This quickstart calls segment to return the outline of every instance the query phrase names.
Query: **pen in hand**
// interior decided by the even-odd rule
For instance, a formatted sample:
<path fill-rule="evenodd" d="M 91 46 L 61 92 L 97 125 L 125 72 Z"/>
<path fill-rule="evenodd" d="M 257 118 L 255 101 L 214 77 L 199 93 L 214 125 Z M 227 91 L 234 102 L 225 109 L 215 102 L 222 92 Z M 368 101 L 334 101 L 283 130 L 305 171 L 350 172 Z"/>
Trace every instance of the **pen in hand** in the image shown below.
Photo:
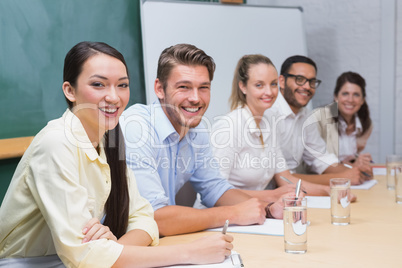
<path fill-rule="evenodd" d="M 371 177 L 371 175 L 363 171 L 360 172 L 367 177 Z M 343 163 L 344 166 L 351 169 L 353 168 L 351 165 Z"/>
<path fill-rule="evenodd" d="M 222 234 L 226 234 L 227 229 L 229 224 L 229 220 L 226 220 L 225 224 L 224 225 L 222 230 Z"/>
<path fill-rule="evenodd" d="M 299 179 L 299 181 L 297 183 L 295 194 L 296 194 L 296 198 L 298 198 L 300 193 L 301 183 L 301 179 Z"/>
<path fill-rule="evenodd" d="M 293 184 L 293 182 L 286 178 L 287 177 L 281 176 L 280 177 L 281 179 L 289 184 Z M 307 194 L 307 193 L 304 189 L 303 191 L 302 189 L 303 193 Z"/>
<path fill-rule="evenodd" d="M 356 158 L 356 160 L 359 156 L 359 154 L 355 153 L 357 154 L 354 154 Z M 374 161 L 372 160 L 370 160 L 370 163 L 374 163 Z"/>

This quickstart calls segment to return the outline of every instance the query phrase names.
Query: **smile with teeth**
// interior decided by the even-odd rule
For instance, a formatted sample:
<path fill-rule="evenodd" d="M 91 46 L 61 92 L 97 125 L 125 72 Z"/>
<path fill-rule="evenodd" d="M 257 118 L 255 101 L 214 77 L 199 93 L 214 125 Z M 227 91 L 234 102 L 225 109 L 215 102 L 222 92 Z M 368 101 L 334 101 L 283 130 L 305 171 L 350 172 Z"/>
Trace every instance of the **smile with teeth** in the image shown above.
<path fill-rule="evenodd" d="M 190 113 L 195 113 L 201 109 L 201 107 L 192 107 L 194 108 L 188 107 L 183 107 L 184 110 Z"/>
<path fill-rule="evenodd" d="M 272 100 L 272 98 L 262 98 L 262 101 L 269 102 L 273 101 Z"/>
<path fill-rule="evenodd" d="M 348 109 L 353 109 L 354 107 L 354 105 L 345 105 L 345 108 Z"/>
<path fill-rule="evenodd" d="M 101 111 L 107 113 L 112 114 L 116 112 L 117 110 L 117 108 L 99 108 Z"/>
<path fill-rule="evenodd" d="M 311 96 L 311 93 L 308 91 L 296 90 L 298 91 L 295 91 L 301 95 L 306 96 L 308 96 L 306 97 Z"/>

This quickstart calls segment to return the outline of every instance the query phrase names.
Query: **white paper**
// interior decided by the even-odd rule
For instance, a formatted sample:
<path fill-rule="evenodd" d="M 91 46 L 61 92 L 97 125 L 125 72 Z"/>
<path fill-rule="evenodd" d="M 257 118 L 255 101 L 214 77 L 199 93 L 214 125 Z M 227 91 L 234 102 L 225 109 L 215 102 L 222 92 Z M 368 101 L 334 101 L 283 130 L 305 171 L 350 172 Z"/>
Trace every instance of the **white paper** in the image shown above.
<path fill-rule="evenodd" d="M 386 175 L 386 167 L 373 167 L 373 175 Z"/>
<path fill-rule="evenodd" d="M 230 225 L 229 226 L 227 230 L 228 233 L 232 232 L 235 233 L 247 233 L 252 234 L 271 235 L 282 236 L 284 235 L 284 231 L 283 220 L 275 219 L 266 219 L 263 225 L 250 225 L 246 226 Z M 222 228 L 215 228 L 213 229 L 209 229 L 206 231 L 222 231 Z"/>
<path fill-rule="evenodd" d="M 378 181 L 373 179 L 372 180 L 368 180 L 363 183 L 359 185 L 353 185 L 352 184 L 351 189 L 360 189 L 367 190 L 369 189 L 378 183 Z"/>
<path fill-rule="evenodd" d="M 306 196 L 307 200 L 307 207 L 310 208 L 315 208 L 330 209 L 331 205 L 330 197 L 328 196 Z"/>
<path fill-rule="evenodd" d="M 224 261 L 221 263 L 212 264 L 194 265 L 189 264 L 185 265 L 182 265 L 166 266 L 166 268 L 182 268 L 186 267 L 197 268 L 235 268 L 240 267 L 239 263 L 238 254 L 237 252 L 232 250 L 231 254 L 233 255 L 232 256 L 229 257 L 226 257 Z M 233 256 L 234 264 L 231 257 L 232 257 Z"/>

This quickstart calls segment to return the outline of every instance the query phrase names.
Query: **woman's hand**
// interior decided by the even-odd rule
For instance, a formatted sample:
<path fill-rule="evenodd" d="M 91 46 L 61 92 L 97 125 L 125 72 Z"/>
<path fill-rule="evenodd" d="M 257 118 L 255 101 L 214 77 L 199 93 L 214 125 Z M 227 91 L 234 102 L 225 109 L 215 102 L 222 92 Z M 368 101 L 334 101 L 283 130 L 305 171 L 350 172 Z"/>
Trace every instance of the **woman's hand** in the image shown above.
<path fill-rule="evenodd" d="M 350 192 L 348 197 L 350 202 L 356 202 L 357 200 L 357 196 L 354 194 Z"/>
<path fill-rule="evenodd" d="M 84 243 L 104 238 L 115 241 L 117 242 L 117 238 L 114 235 L 110 230 L 108 226 L 103 226 L 97 218 L 92 218 L 84 227 L 82 231 L 83 234 L 85 235 L 82 241 L 82 243 Z"/>
<path fill-rule="evenodd" d="M 355 160 L 353 164 L 353 166 L 357 167 L 360 171 L 364 172 L 372 177 L 373 175 L 371 163 L 372 162 L 372 158 L 370 154 L 368 153 L 363 153 L 365 154 L 360 154 Z"/>
<path fill-rule="evenodd" d="M 276 200 L 285 194 L 292 192 L 294 193 L 296 188 L 296 184 L 289 184 L 287 183 L 271 191 L 275 193 L 274 194 L 273 196 L 276 198 L 273 200 Z"/>
<path fill-rule="evenodd" d="M 346 168 L 345 171 L 341 172 L 337 174 L 337 177 L 342 178 L 347 178 L 351 180 L 351 185 L 359 185 L 363 183 L 368 178 L 356 167 L 352 167 L 354 168 Z"/>
<path fill-rule="evenodd" d="M 219 263 L 225 260 L 225 257 L 231 255 L 231 250 L 234 248 L 232 243 L 233 239 L 232 235 L 222 234 L 219 233 L 203 237 L 194 241 L 190 244 L 184 245 L 189 251 L 189 263 L 196 264 L 200 264 Z"/>
<path fill-rule="evenodd" d="M 290 192 L 283 195 L 273 204 L 272 204 L 270 208 L 270 212 L 273 217 L 277 219 L 283 219 L 283 211 L 284 207 L 283 198 L 294 198 L 295 196 L 295 192 L 293 191 L 294 192 Z M 304 197 L 304 194 L 301 190 L 298 197 Z"/>

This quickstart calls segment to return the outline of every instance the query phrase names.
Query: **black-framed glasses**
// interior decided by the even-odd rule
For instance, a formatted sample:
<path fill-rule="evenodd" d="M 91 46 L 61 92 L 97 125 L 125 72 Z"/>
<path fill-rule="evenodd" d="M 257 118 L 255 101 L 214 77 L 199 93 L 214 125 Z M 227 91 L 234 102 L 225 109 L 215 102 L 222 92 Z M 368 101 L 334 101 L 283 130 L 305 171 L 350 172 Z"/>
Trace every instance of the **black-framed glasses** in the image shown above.
<path fill-rule="evenodd" d="M 288 74 L 284 74 L 285 77 L 294 77 L 297 85 L 302 86 L 308 81 L 311 88 L 315 89 L 320 85 L 321 81 L 322 80 L 315 79 L 317 78 L 307 79 L 306 77 L 299 75 Z"/>

